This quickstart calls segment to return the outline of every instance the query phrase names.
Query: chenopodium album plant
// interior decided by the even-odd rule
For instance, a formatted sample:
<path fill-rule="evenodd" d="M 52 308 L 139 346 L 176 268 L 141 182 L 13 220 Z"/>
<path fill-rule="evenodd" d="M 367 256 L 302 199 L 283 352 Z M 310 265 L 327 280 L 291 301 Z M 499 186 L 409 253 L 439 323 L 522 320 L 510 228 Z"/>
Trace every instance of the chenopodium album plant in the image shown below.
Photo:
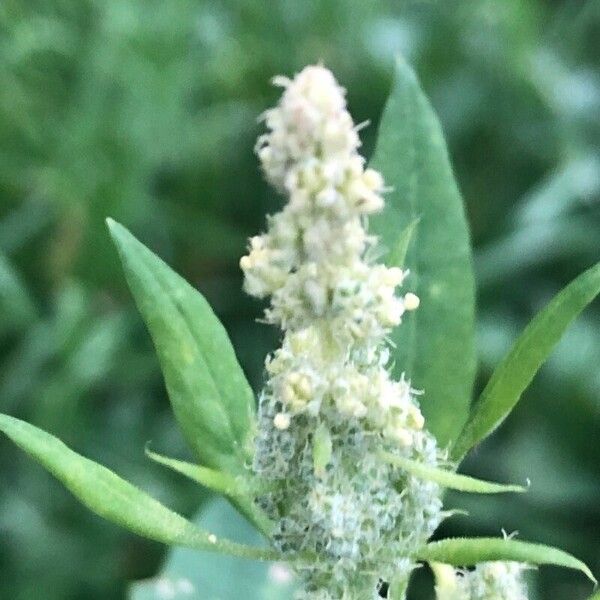
<path fill-rule="evenodd" d="M 473 406 L 469 403 L 474 374 L 474 289 L 469 240 L 461 198 L 454 182 L 439 124 L 408 65 L 399 60 L 392 92 L 381 122 L 376 152 L 369 168 L 360 154 L 358 130 L 346 108 L 344 91 L 324 66 L 309 66 L 292 79 L 274 79 L 284 92 L 278 105 L 264 114 L 266 133 L 259 138 L 256 150 L 266 178 L 286 200 L 282 211 L 268 218 L 267 232 L 250 239 L 249 253 L 240 260 L 248 294 L 270 300 L 263 319 L 282 330 L 281 346 L 266 360 L 266 383 L 256 402 L 225 332 L 204 298 L 118 223 L 108 222 L 136 302 L 155 343 L 173 410 L 197 461 L 193 464 L 148 452 L 149 457 L 226 496 L 269 542 L 268 546 L 249 546 L 220 538 L 173 512 L 109 470 L 76 454 L 54 437 L 14 417 L 0 415 L 0 429 L 63 482 L 90 510 L 139 534 L 161 542 L 252 559 L 285 561 L 297 576 L 297 599 L 334 600 L 405 599 L 412 571 L 427 562 L 435 575 L 437 600 L 527 599 L 523 570 L 543 563 L 578 569 L 594 580 L 586 565 L 561 550 L 509 537 L 429 540 L 442 520 L 451 513 L 443 508 L 444 488 L 482 494 L 525 491 L 523 487 L 482 481 L 455 473 L 462 457 L 505 419 L 570 322 L 600 292 L 600 264 L 590 268 L 559 293 L 522 333 Z"/>

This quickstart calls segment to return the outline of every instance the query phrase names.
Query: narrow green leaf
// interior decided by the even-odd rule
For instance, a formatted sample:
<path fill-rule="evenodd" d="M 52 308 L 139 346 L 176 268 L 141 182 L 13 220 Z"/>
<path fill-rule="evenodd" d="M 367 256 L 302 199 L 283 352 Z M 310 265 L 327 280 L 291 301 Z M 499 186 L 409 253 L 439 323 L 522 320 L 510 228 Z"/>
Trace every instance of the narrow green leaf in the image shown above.
<path fill-rule="evenodd" d="M 184 461 L 170 458 L 153 452 L 146 448 L 145 452 L 150 459 L 171 469 L 212 490 L 233 500 L 237 508 L 264 534 L 268 536 L 272 529 L 272 524 L 264 514 L 255 504 L 253 500 L 253 492 L 249 487 L 245 478 L 224 473 Z"/>
<path fill-rule="evenodd" d="M 598 591 L 592 595 L 588 600 L 600 600 L 600 591 Z"/>
<path fill-rule="evenodd" d="M 7 415 L 0 414 L 0 430 L 17 445 L 43 466 L 59 480 L 87 507 L 96 514 L 141 536 L 167 544 L 229 554 L 242 557 L 266 560 L 277 559 L 279 555 L 271 550 L 246 546 L 218 538 L 199 528 L 106 468 L 77 454 L 55 437 L 25 422 Z"/>
<path fill-rule="evenodd" d="M 120 255 L 128 283 L 155 344 L 174 412 L 186 438 L 202 463 L 211 468 L 236 474 L 244 473 L 244 464 L 250 453 L 249 446 L 252 435 L 255 407 L 253 393 L 237 361 L 227 333 L 202 295 L 177 274 L 118 223 L 108 219 L 107 223 Z"/>
<path fill-rule="evenodd" d="M 183 475 L 205 487 L 225 496 L 240 496 L 247 495 L 248 491 L 244 478 L 237 477 L 198 465 L 184 461 L 167 457 L 157 453 L 153 452 L 146 448 L 145 453 L 148 458 Z"/>
<path fill-rule="evenodd" d="M 524 391 L 558 342 L 569 325 L 579 314 L 600 292 L 600 262 L 580 275 L 558 294 L 551 301 L 528 325 L 496 369 L 472 410 L 471 414 L 452 451 L 453 458 L 458 461 L 475 445 L 481 441 L 498 427 L 515 406 Z"/>
<path fill-rule="evenodd" d="M 502 484 L 485 481 L 427 465 L 422 463 L 386 452 L 381 452 L 382 457 L 390 463 L 399 467 L 414 476 L 423 479 L 434 482 L 445 488 L 466 492 L 484 494 L 491 494 L 515 492 L 519 493 L 526 492 L 527 488 L 518 485 Z"/>
<path fill-rule="evenodd" d="M 398 237 L 395 243 L 391 248 L 386 257 L 386 266 L 404 268 L 409 246 L 414 234 L 419 221 L 419 219 L 415 219 L 410 223 L 408 224 Z"/>
<path fill-rule="evenodd" d="M 429 543 L 416 554 L 419 560 L 438 562 L 449 564 L 455 566 L 470 566 L 481 562 L 502 560 L 541 565 L 554 565 L 581 571 L 592 581 L 596 584 L 596 580 L 588 567 L 581 561 L 561 550 L 548 546 L 510 539 L 494 538 L 451 538 Z"/>
<path fill-rule="evenodd" d="M 395 368 L 398 374 L 405 372 L 415 387 L 426 391 L 421 401 L 428 427 L 443 446 L 455 440 L 467 418 L 475 371 L 474 322 L 474 281 L 469 236 L 462 199 L 454 179 L 440 125 L 412 70 L 402 59 L 397 62 L 394 85 L 382 118 L 372 167 L 381 171 L 392 191 L 386 195 L 386 208 L 383 213 L 371 219 L 371 231 L 380 236 L 382 244 L 394 255 L 399 233 L 408 229 L 418 220 L 413 241 L 408 249 L 405 266 L 411 271 L 406 286 L 421 297 L 421 308 L 404 316 L 404 323 L 393 332 Z"/>
<path fill-rule="evenodd" d="M 329 430 L 323 421 L 317 428 L 314 434 L 313 451 L 313 456 L 314 472 L 317 477 L 322 477 L 325 473 L 326 466 L 330 462 L 332 453 L 332 442 Z"/>

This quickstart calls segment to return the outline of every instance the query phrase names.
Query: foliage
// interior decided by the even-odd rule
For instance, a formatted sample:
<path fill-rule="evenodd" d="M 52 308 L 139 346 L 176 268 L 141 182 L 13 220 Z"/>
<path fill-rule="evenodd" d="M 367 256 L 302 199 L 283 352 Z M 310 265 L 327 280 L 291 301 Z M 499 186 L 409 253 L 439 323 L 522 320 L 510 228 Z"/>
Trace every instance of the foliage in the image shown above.
<path fill-rule="evenodd" d="M 224 322 L 251 383 L 259 383 L 262 357 L 274 342 L 250 322 L 257 309 L 241 296 L 234 262 L 241 253 L 246 235 L 257 230 L 270 207 L 249 151 L 255 132 L 248 124 L 267 102 L 266 80 L 275 72 L 290 72 L 322 57 L 349 89 L 351 106 L 360 119 L 377 114 L 385 97 L 393 52 L 403 49 L 415 64 L 441 118 L 468 210 L 476 251 L 478 279 L 480 382 L 486 381 L 518 332 L 560 287 L 598 258 L 598 86 L 593 74 L 599 59 L 594 41 L 599 16 L 596 4 L 523 2 L 439 3 L 375 3 L 370 7 L 339 1 L 304 3 L 302 11 L 278 1 L 268 11 L 256 3 L 175 2 L 153 7 L 132 0 L 124 2 L 3 3 L 0 9 L 2 65 L 0 69 L 0 246 L 2 250 L 0 409 L 40 424 L 188 512 L 202 499 L 191 488 L 144 466 L 141 448 L 149 437 L 174 456 L 184 450 L 169 418 L 155 360 L 123 288 L 102 224 L 107 213 L 121 219 L 205 293 Z M 588 443 L 597 433 L 599 318 L 595 306 L 572 327 L 534 383 L 514 417 L 464 465 L 480 477 L 522 481 L 536 471 L 529 493 L 507 502 L 459 500 L 472 516 L 446 524 L 445 532 L 497 533 L 498 522 L 546 543 L 563 544 L 592 565 L 598 561 L 598 449 Z M 150 549 L 74 509 L 71 500 L 3 443 L 0 455 L 3 486 L 0 495 L 0 596 L 35 599 L 43 588 L 50 597 L 120 597 L 124 579 L 149 573 L 156 559 L 141 559 Z M 544 570 L 542 597 L 584 597 L 588 588 L 564 572 Z"/>
<path fill-rule="evenodd" d="M 203 297 L 118 224 L 109 219 L 108 226 L 119 251 L 128 280 L 155 343 L 176 417 L 201 463 L 226 477 L 239 476 L 246 480 L 247 502 L 241 504 L 236 496 L 230 497 L 254 523 L 267 522 L 266 517 L 253 518 L 261 510 L 253 505 L 252 487 L 271 483 L 244 470 L 251 455 L 248 445 L 254 433 L 252 395 L 226 334 Z M 0 415 L 0 430 L 58 478 L 81 502 L 97 514 L 142 536 L 172 545 L 221 552 L 244 558 L 300 560 L 309 565 L 312 559 L 298 550 L 288 556 L 280 550 L 266 550 L 242 546 L 202 530 L 125 481 L 111 471 L 73 452 L 55 437 L 11 416 Z M 458 439 L 458 457 L 489 433 L 498 420 L 515 405 L 521 392 L 570 321 L 600 292 L 598 264 L 569 286 L 537 317 L 491 379 L 517 388 L 516 397 L 507 406 L 504 393 L 496 397 L 485 389 Z M 410 133 L 430 111 L 410 70 L 401 61 L 397 67 L 395 87 L 390 98 L 391 115 L 398 104 L 404 108 L 382 123 L 379 139 L 387 155 L 394 155 L 394 146 L 407 147 L 406 139 L 416 141 L 410 166 L 395 163 L 390 169 L 399 171 L 394 180 L 420 180 L 418 164 L 427 164 L 433 173 L 442 160 L 436 148 L 443 148 L 443 139 L 425 130 L 425 134 Z M 417 544 L 412 551 L 417 559 L 463 566 L 480 562 L 504 560 L 529 563 L 549 563 L 580 569 L 595 581 L 588 566 L 564 552 L 545 546 L 492 538 L 450 538 L 424 545 Z M 436 304 L 431 288 L 440 285 L 438 276 L 461 262 L 464 252 L 453 252 L 468 240 L 465 226 L 438 241 L 443 250 L 424 267 L 426 300 L 429 295 L 434 308 L 445 303 Z M 472 479 L 444 476 L 440 469 L 384 452 L 380 457 L 407 470 L 410 475 L 468 491 L 493 491 L 482 482 L 475 486 Z M 413 335 L 404 340 L 409 355 L 419 339 L 438 335 L 445 318 L 412 322 Z M 432 360 L 431 380 L 443 384 L 456 374 Z M 434 195 L 425 189 L 414 193 L 425 215 Z M 451 280 L 440 292 L 452 299 L 453 289 L 463 290 L 464 278 Z M 445 409 L 445 397 L 432 397 L 434 413 Z M 394 221 L 395 204 L 383 214 L 388 223 Z M 414 365 L 400 353 L 396 358 L 401 367 Z M 403 585 L 392 593 L 399 600 L 404 599 Z M 468 370 L 458 381 L 471 383 Z M 435 210 L 425 224 L 436 223 Z M 445 187 L 455 188 L 450 174 Z M 468 340 L 474 335 L 466 332 L 461 336 Z M 470 275 L 469 260 L 463 268 Z M 272 535 L 268 526 L 264 531 L 268 538 Z M 430 246 L 439 240 L 433 235 Z M 507 491 L 501 485 L 494 491 Z M 408 226 L 400 221 L 400 230 Z"/>
<path fill-rule="evenodd" d="M 392 189 L 384 213 L 374 218 L 372 229 L 389 249 L 393 247 L 399 232 L 416 223 L 404 265 L 409 271 L 407 284 L 422 300 L 421 309 L 406 317 L 406 323 L 393 332 L 397 376 L 406 371 L 416 388 L 428 390 L 420 402 L 429 428 L 442 446 L 452 443 L 465 422 L 470 402 L 475 368 L 474 325 L 475 292 L 470 244 L 462 200 L 452 173 L 440 125 L 410 68 L 401 59 L 397 67 L 398 73 L 381 122 L 375 155 L 371 164 L 382 172 L 385 180 Z"/>
<path fill-rule="evenodd" d="M 474 407 L 453 449 L 453 453 L 456 459 L 461 459 L 469 449 L 489 435 L 507 416 L 519 400 L 521 395 L 560 339 L 568 326 L 575 318 L 600 292 L 600 262 L 582 274 L 557 295 L 547 307 L 537 315 L 524 331 L 501 364 L 497 367 Z"/>

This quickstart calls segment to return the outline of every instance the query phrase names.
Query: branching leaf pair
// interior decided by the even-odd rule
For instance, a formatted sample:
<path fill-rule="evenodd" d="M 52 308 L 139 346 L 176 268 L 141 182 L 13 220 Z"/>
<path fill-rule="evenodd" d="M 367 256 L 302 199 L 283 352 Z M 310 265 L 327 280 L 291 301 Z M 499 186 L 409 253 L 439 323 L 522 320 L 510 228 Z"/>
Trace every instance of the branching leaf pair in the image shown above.
<path fill-rule="evenodd" d="M 43 466 L 58 479 L 87 507 L 100 516 L 141 536 L 167 544 L 230 554 L 237 556 L 265 560 L 277 559 L 278 554 L 268 549 L 252 548 L 216 538 L 213 534 L 204 531 L 146 494 L 108 469 L 75 453 L 55 437 L 27 423 L 6 415 L 0 415 L 0 430 L 15 443 Z"/>
<path fill-rule="evenodd" d="M 251 455 L 255 405 L 253 394 L 237 361 L 226 332 L 203 297 L 119 224 L 109 221 L 109 227 L 120 254 L 129 284 L 155 344 L 176 418 L 200 464 L 195 465 L 149 453 L 152 458 L 225 495 L 265 536 L 270 531 L 270 523 L 253 502 L 248 488 L 246 463 Z M 99 515 L 138 534 L 164 543 L 258 559 L 275 559 L 280 555 L 272 550 L 247 547 L 217 538 L 209 532 L 205 532 L 104 467 L 75 453 L 54 437 L 33 426 L 6 415 L 0 415 L 0 430 L 53 474 L 85 505 Z"/>

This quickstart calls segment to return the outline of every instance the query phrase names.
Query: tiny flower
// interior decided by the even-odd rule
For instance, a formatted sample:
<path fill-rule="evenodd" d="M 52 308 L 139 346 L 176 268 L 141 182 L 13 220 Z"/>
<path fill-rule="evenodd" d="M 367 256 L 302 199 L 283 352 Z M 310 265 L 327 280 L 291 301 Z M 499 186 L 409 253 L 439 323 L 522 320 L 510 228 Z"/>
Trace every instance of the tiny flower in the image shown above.
<path fill-rule="evenodd" d="M 404 306 L 407 311 L 411 311 L 415 310 L 419 307 L 420 303 L 420 298 L 415 294 L 410 292 L 404 295 Z"/>
<path fill-rule="evenodd" d="M 285 413 L 279 413 L 274 416 L 273 423 L 277 430 L 285 430 L 289 428 L 291 420 L 289 415 Z"/>
<path fill-rule="evenodd" d="M 408 420 L 416 429 L 420 430 L 424 427 L 425 420 L 421 412 L 415 405 L 411 405 L 408 410 Z"/>

